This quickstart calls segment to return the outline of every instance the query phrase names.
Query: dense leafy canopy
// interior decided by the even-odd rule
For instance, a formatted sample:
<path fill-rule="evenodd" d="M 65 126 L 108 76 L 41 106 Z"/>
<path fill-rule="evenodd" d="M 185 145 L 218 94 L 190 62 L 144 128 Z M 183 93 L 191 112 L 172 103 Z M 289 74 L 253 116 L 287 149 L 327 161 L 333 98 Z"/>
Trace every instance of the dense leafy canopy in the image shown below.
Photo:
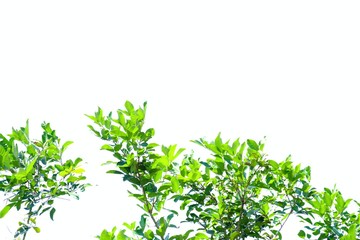
<path fill-rule="evenodd" d="M 192 154 L 185 154 L 182 159 L 178 159 L 184 149 L 178 149 L 176 145 L 164 146 L 151 142 L 155 129 L 143 129 L 146 111 L 146 103 L 141 107 L 135 109 L 132 103 L 127 101 L 124 109 L 118 109 L 116 118 L 110 113 L 105 115 L 100 107 L 94 115 L 87 116 L 96 124 L 88 126 L 97 136 L 107 142 L 101 149 L 112 152 L 115 159 L 112 163 L 115 168 L 107 173 L 122 175 L 123 179 L 131 184 L 130 196 L 139 200 L 139 206 L 144 212 L 138 223 L 124 223 L 125 229 L 114 228 L 110 231 L 104 230 L 98 238 L 102 240 L 123 239 L 166 239 L 170 240 L 201 239 L 282 239 L 281 231 L 290 215 L 296 215 L 304 224 L 303 229 L 299 230 L 298 235 L 301 239 L 360 239 L 360 217 L 359 204 L 355 201 L 357 209 L 352 214 L 347 209 L 352 200 L 344 198 L 338 190 L 325 188 L 321 193 L 310 185 L 310 167 L 303 168 L 299 165 L 294 165 L 290 157 L 281 162 L 269 159 L 264 152 L 264 143 L 249 139 L 243 142 L 238 139 L 232 142 L 223 140 L 219 134 L 213 142 L 202 139 L 192 141 L 210 151 L 211 157 L 205 160 L 199 159 Z M 192 229 L 179 234 L 172 234 L 171 228 L 182 228 L 181 224 L 174 223 L 174 217 L 180 217 L 179 210 L 185 211 L 186 217 L 181 222 L 189 222 L 198 226 L 197 230 Z M 172 202 L 179 203 L 179 209 L 175 209 L 167 203 Z"/>
<path fill-rule="evenodd" d="M 124 228 L 114 227 L 111 231 L 103 230 L 97 238 L 103 240 L 147 239 L 151 240 L 250 239 L 282 239 L 282 229 L 291 215 L 296 216 L 303 223 L 296 235 L 302 239 L 330 239 L 353 240 L 360 239 L 360 204 L 352 199 L 345 199 L 339 190 L 326 188 L 322 192 L 316 189 L 310 184 L 311 168 L 293 164 L 290 156 L 282 161 L 270 160 L 264 151 L 264 142 L 251 140 L 224 141 L 220 134 L 212 141 L 202 139 L 191 141 L 209 151 L 209 157 L 205 159 L 199 158 L 193 152 L 187 153 L 176 145 L 164 146 L 152 141 L 155 132 L 152 128 L 144 129 L 146 110 L 146 103 L 137 109 L 128 100 L 123 108 L 114 113 L 105 114 L 100 107 L 93 115 L 87 115 L 94 124 L 88 126 L 95 135 L 106 142 L 100 149 L 112 152 L 114 160 L 103 163 L 114 167 L 106 173 L 120 175 L 124 181 L 130 184 L 129 196 L 137 199 L 138 205 L 143 212 L 138 222 L 124 223 Z M 81 158 L 63 161 L 63 152 L 72 142 L 68 141 L 63 144 L 48 123 L 42 124 L 43 133 L 40 140 L 30 140 L 28 122 L 25 127 L 13 131 L 7 136 L 0 134 L 0 191 L 6 195 L 5 205 L 0 207 L 0 218 L 2 218 L 13 208 L 26 210 L 25 220 L 20 222 L 15 236 L 24 239 L 30 228 L 40 233 L 40 229 L 36 224 L 36 217 L 48 211 L 52 220 L 56 209 L 52 205 L 55 199 L 65 195 L 78 197 L 77 192 L 85 190 L 83 170 L 80 166 Z M 194 228 L 186 228 L 183 223 L 191 223 Z"/>

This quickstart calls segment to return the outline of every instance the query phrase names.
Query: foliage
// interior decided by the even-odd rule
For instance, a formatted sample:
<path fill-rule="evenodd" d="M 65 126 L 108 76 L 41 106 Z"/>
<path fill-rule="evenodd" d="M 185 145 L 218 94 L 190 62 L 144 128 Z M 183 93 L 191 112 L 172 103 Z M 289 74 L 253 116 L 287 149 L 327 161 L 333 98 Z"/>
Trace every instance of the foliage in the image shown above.
<path fill-rule="evenodd" d="M 282 230 L 291 215 L 296 216 L 303 224 L 297 235 L 302 239 L 330 239 L 351 240 L 360 239 L 360 203 L 351 199 L 345 199 L 339 190 L 326 188 L 322 191 L 318 191 L 310 184 L 311 172 L 310 167 L 303 168 L 293 163 L 290 156 L 281 162 L 269 159 L 265 152 L 263 141 L 246 140 L 224 141 L 220 134 L 211 142 L 201 138 L 192 142 L 208 150 L 209 157 L 205 159 L 196 157 L 194 153 L 186 153 L 175 145 L 165 146 L 153 142 L 154 129 L 143 129 L 146 112 L 146 102 L 142 107 L 134 108 L 133 104 L 127 101 L 124 109 L 117 110 L 115 117 L 111 112 L 105 115 L 100 107 L 94 115 L 87 115 L 95 125 L 87 125 L 95 135 L 107 142 L 100 148 L 112 153 L 115 160 L 105 162 L 115 167 L 107 173 L 121 175 L 124 181 L 130 184 L 129 196 L 136 198 L 143 213 L 138 222 L 124 223 L 124 228 L 114 227 L 111 231 L 103 230 L 97 239 L 104 240 L 147 239 L 151 240 L 244 239 L 282 239 Z M 78 198 L 78 192 L 83 191 L 88 184 L 84 184 L 83 169 L 79 166 L 81 159 L 63 161 L 63 153 L 72 142 L 68 141 L 63 144 L 48 123 L 42 124 L 43 133 L 40 140 L 30 140 L 29 135 L 28 121 L 25 127 L 13 131 L 6 137 L 0 133 L 0 191 L 6 195 L 5 205 L 0 208 L 1 219 L 13 208 L 26 211 L 25 220 L 19 223 L 15 236 L 24 239 L 30 229 L 40 233 L 40 229 L 36 224 L 37 217 L 48 211 L 52 220 L 56 210 L 53 205 L 55 199 L 68 195 Z M 183 223 L 191 223 L 193 227 L 189 229 L 184 227 Z M 181 230 L 181 234 L 175 233 L 174 228 Z"/>
<path fill-rule="evenodd" d="M 310 167 L 303 168 L 299 165 L 294 165 L 290 157 L 280 162 L 268 159 L 264 151 L 264 143 L 249 139 L 242 142 L 238 139 L 232 142 L 223 140 L 219 134 L 213 142 L 200 139 L 193 142 L 207 149 L 212 155 L 206 160 L 198 159 L 192 154 L 180 155 L 185 150 L 174 145 L 164 146 L 151 142 L 155 132 L 152 128 L 143 131 L 146 109 L 146 103 L 141 107 L 135 109 L 132 103 L 126 101 L 124 109 L 117 110 L 115 118 L 111 112 L 105 115 L 100 107 L 95 114 L 87 116 L 96 124 L 88 126 L 96 136 L 107 142 L 100 148 L 112 152 L 115 160 L 106 163 L 115 166 L 108 173 L 121 175 L 124 181 L 129 182 L 132 188 L 128 195 L 137 199 L 143 212 L 138 223 L 124 223 L 125 228 L 119 230 L 115 227 L 110 231 L 105 230 L 97 237 L 102 240 L 139 239 L 183 240 L 190 239 L 282 239 L 281 231 L 291 215 L 297 216 L 306 225 L 297 233 L 301 239 L 360 239 L 360 218 L 359 203 L 356 211 L 352 213 L 347 211 L 349 204 L 354 202 L 350 199 L 345 200 L 339 191 L 326 188 L 321 192 L 310 185 Z M 176 202 L 186 215 L 182 222 L 189 222 L 198 226 L 197 230 L 191 229 L 180 234 L 172 234 L 170 228 L 180 228 L 182 224 L 175 224 L 174 217 L 180 217 L 178 209 L 174 209 L 177 205 L 169 202 Z"/>
<path fill-rule="evenodd" d="M 43 130 L 41 140 L 31 140 L 29 136 L 29 127 L 27 122 L 25 127 L 20 128 L 20 130 L 13 129 L 8 138 L 0 133 L 0 192 L 5 193 L 7 205 L 0 209 L 0 218 L 2 218 L 14 207 L 18 210 L 23 209 L 27 213 L 24 221 L 19 222 L 19 227 L 16 232 L 14 237 L 22 236 L 24 240 L 30 228 L 40 233 L 40 229 L 36 224 L 37 217 L 48 211 L 52 221 L 56 210 L 54 206 L 54 200 L 62 196 L 67 195 L 78 198 L 77 191 L 83 191 L 87 185 L 82 183 L 85 178 L 83 175 L 84 170 L 78 166 L 82 159 L 69 160 L 63 161 L 62 157 L 65 150 L 72 142 L 68 141 L 62 144 L 55 131 L 51 128 L 49 123 L 43 123 L 41 126 Z"/>

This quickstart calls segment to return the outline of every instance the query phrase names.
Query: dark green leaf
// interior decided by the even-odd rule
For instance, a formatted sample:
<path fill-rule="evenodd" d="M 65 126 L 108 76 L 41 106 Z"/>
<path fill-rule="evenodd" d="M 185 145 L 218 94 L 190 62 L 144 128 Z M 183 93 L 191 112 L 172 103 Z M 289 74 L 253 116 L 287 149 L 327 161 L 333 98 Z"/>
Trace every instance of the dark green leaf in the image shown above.
<path fill-rule="evenodd" d="M 50 210 L 50 216 L 51 220 L 54 220 L 53 218 L 54 216 L 54 214 L 56 210 L 57 209 L 53 208 Z"/>
<path fill-rule="evenodd" d="M 300 230 L 298 234 L 299 237 L 303 239 L 305 238 L 306 234 L 303 230 Z"/>

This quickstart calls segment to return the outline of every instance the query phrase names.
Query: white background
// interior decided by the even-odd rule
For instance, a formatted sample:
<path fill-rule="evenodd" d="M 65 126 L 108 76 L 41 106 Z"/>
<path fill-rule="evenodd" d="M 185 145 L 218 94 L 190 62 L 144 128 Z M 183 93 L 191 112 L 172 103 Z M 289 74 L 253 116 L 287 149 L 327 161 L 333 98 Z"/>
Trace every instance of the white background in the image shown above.
<path fill-rule="evenodd" d="M 95 138 L 85 126 L 91 122 L 83 115 L 93 113 L 98 105 L 108 111 L 120 108 L 127 99 L 138 105 L 148 100 L 147 126 L 156 128 L 156 141 L 166 144 L 177 143 L 195 151 L 199 149 L 188 141 L 202 137 L 213 138 L 221 131 L 224 138 L 261 139 L 266 135 L 269 158 L 282 160 L 291 153 L 294 162 L 312 166 L 313 184 L 320 189 L 325 186 L 332 188 L 335 182 L 345 196 L 360 199 L 358 188 L 359 176 L 359 118 L 360 5 L 357 1 L 124 1 L 0 1 L 0 133 L 10 133 L 12 126 L 19 127 L 29 118 L 32 138 L 39 138 L 40 122 L 49 121 L 63 139 L 76 141 L 68 152 L 69 159 L 80 155 L 86 162 L 88 180 L 96 186 L 81 194 L 81 200 L 59 201 L 54 223 L 45 215 L 38 220 L 43 232 L 29 234 L 28 240 L 92 239 L 105 228 L 109 229 L 126 221 L 135 220 L 139 216 L 133 199 L 128 199 L 125 185 L 119 176 L 106 175 L 100 164 L 112 156 L 98 150 L 102 143 Z M 0 240 L 10 239 L 20 216 L 13 210 L 4 219 L 0 219 Z M 287 239 L 296 239 L 296 224 L 285 228 Z M 5 205 L 0 197 L 0 208 Z"/>

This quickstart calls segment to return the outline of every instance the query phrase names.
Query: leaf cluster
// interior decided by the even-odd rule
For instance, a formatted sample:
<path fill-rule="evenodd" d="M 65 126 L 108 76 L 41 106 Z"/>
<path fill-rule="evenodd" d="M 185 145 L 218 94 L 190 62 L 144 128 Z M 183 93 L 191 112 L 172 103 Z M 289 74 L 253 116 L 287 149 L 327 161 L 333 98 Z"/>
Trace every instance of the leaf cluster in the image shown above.
<path fill-rule="evenodd" d="M 24 210 L 26 216 L 24 220 L 19 222 L 19 227 L 16 232 L 14 237 L 22 236 L 24 240 L 27 233 L 30 229 L 40 232 L 40 228 L 36 224 L 37 217 L 48 211 L 52 221 L 56 210 L 54 206 L 54 200 L 66 195 L 78 198 L 77 191 L 83 191 L 87 185 L 82 182 L 87 178 L 83 174 L 84 170 L 79 166 L 83 159 L 79 158 L 63 161 L 63 153 L 72 142 L 68 141 L 62 144 L 59 137 L 56 135 L 56 131 L 52 129 L 49 123 L 44 123 L 40 126 L 43 130 L 41 140 L 32 140 L 29 136 L 29 125 L 26 121 L 26 126 L 19 129 L 20 130 L 13 129 L 11 134 L 7 137 L 0 133 L 0 192 L 4 192 L 6 205 L 0 210 L 0 218 L 2 218 L 13 208 L 20 210 Z"/>
<path fill-rule="evenodd" d="M 105 230 L 97 237 L 101 240 L 138 239 L 184 240 L 190 239 L 282 239 L 281 231 L 291 215 L 298 217 L 305 225 L 297 234 L 301 239 L 360 239 L 359 204 L 356 212 L 348 213 L 347 208 L 352 201 L 351 199 L 345 200 L 339 191 L 326 188 L 320 192 L 310 185 L 311 171 L 310 167 L 302 167 L 293 163 L 290 156 L 282 161 L 269 160 L 264 152 L 264 143 L 248 139 L 242 142 L 238 139 L 232 142 L 222 140 L 220 133 L 212 142 L 201 139 L 192 141 L 209 151 L 209 158 L 204 160 L 194 157 L 194 153 L 182 155 L 183 149 L 174 145 L 166 146 L 151 142 L 155 132 L 152 128 L 143 131 L 146 111 L 146 104 L 136 109 L 133 104 L 127 101 L 124 109 L 119 109 L 115 118 L 111 112 L 106 115 L 100 107 L 94 115 L 88 115 L 95 125 L 88 125 L 95 135 L 107 142 L 100 149 L 110 151 L 115 159 L 106 163 L 115 166 L 108 173 L 121 175 L 124 181 L 129 182 L 133 189 L 128 191 L 130 196 L 138 199 L 138 205 L 144 212 L 138 223 L 124 223 L 124 229 L 114 228 L 110 231 Z M 180 218 L 179 211 L 185 212 L 185 217 L 182 222 L 191 223 L 198 227 L 185 231 L 181 234 L 173 234 L 172 228 L 181 229 L 182 224 L 173 222 L 174 217 Z M 176 208 L 171 202 L 175 202 L 180 207 Z"/>
<path fill-rule="evenodd" d="M 147 104 L 135 108 L 131 102 L 126 101 L 124 108 L 107 114 L 100 108 L 92 115 L 87 115 L 93 123 L 89 128 L 97 137 L 105 141 L 101 148 L 112 153 L 114 159 L 104 163 L 114 167 L 106 173 L 120 175 L 129 185 L 128 195 L 137 200 L 137 205 L 143 212 L 137 222 L 123 223 L 123 227 L 113 227 L 110 231 L 104 230 L 96 237 L 101 240 L 120 240 L 137 239 L 160 240 L 223 240 L 263 239 L 270 240 L 282 239 L 282 230 L 290 216 L 297 217 L 303 225 L 297 234 L 300 239 L 329 239 L 352 240 L 360 239 L 360 203 L 351 199 L 346 199 L 337 188 L 320 191 L 311 185 L 311 168 L 292 163 L 291 156 L 282 161 L 270 160 L 264 150 L 265 142 L 249 139 L 232 141 L 223 139 L 219 133 L 212 142 L 202 138 L 191 142 L 207 150 L 209 156 L 199 158 L 192 152 L 186 153 L 184 148 L 179 148 L 175 145 L 164 146 L 152 141 L 155 133 L 154 128 L 144 129 Z M 48 212 L 52 221 L 55 213 L 54 201 L 65 196 L 71 196 L 78 198 L 78 191 L 84 191 L 88 184 L 84 183 L 84 170 L 80 165 L 82 158 L 63 160 L 63 154 L 72 141 L 62 143 L 49 123 L 43 123 L 41 140 L 32 140 L 29 136 L 29 123 L 8 135 L 0 134 L 0 190 L 5 196 L 5 205 L 0 208 L 1 219 L 13 208 L 25 211 L 25 216 L 14 235 L 24 240 L 29 230 L 41 232 L 36 223 L 37 217 Z M 184 227 L 185 222 L 193 225 L 191 229 Z"/>

